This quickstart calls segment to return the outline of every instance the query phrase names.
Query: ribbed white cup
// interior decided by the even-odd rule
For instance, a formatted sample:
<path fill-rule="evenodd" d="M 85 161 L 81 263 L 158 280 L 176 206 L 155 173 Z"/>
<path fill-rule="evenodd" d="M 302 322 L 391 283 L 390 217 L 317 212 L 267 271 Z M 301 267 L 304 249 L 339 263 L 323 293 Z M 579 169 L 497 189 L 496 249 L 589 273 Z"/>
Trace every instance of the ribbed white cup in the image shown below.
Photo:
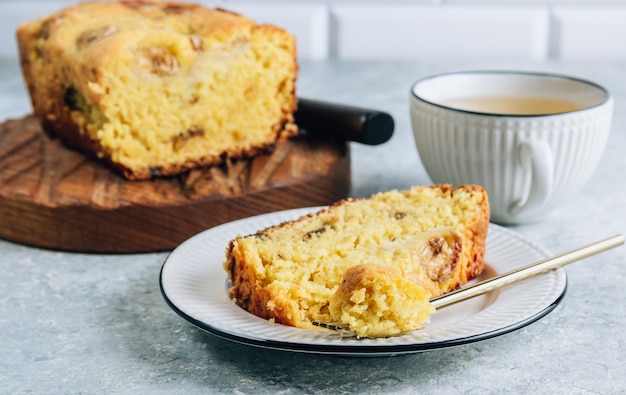
<path fill-rule="evenodd" d="M 421 160 L 434 183 L 469 184 L 483 185 L 488 190 L 492 222 L 508 224 L 536 221 L 562 201 L 575 194 L 593 174 L 603 154 L 611 127 L 613 100 L 607 90 L 594 83 L 575 78 L 551 74 L 502 71 L 470 71 L 432 76 L 416 82 L 411 89 L 410 111 L 415 141 Z M 547 115 L 500 115 L 460 110 L 440 104 L 454 98 L 478 96 L 517 96 L 550 98 L 574 102 L 583 106 L 583 110 Z"/>

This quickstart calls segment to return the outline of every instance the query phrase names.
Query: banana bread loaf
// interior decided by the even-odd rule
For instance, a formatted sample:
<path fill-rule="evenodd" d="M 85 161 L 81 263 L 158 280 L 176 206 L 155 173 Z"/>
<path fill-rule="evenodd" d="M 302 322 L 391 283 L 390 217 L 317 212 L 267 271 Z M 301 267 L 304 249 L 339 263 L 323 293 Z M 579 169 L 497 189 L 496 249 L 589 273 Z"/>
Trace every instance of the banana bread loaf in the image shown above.
<path fill-rule="evenodd" d="M 61 139 L 64 143 L 106 163 L 131 180 L 148 179 L 155 176 L 173 175 L 195 167 L 222 163 L 229 158 L 250 156 L 272 148 L 276 142 L 297 132 L 293 117 L 296 106 L 295 85 L 297 71 L 295 38 L 281 28 L 258 24 L 246 17 L 219 9 L 211 9 L 195 4 L 141 0 L 112 2 L 86 2 L 68 7 L 50 16 L 21 24 L 17 32 L 22 69 L 35 113 L 48 133 Z"/>

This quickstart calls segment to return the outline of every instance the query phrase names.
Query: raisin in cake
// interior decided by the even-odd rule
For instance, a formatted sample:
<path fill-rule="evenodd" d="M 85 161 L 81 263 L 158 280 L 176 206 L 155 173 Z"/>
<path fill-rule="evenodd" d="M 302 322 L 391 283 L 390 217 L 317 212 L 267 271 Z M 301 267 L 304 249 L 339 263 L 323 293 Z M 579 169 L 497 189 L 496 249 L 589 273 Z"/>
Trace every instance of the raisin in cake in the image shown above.
<path fill-rule="evenodd" d="M 415 186 L 409 190 L 379 193 L 365 199 L 346 199 L 318 212 L 259 231 L 255 234 L 234 238 L 228 245 L 224 267 L 231 282 L 230 296 L 239 306 L 256 315 L 280 323 L 302 328 L 313 328 L 313 321 L 348 325 L 360 337 L 390 336 L 421 328 L 427 321 L 431 310 L 428 299 L 456 289 L 481 273 L 484 267 L 485 246 L 489 220 L 489 207 L 486 190 L 478 186 L 466 185 L 454 188 L 449 185 Z M 372 288 L 371 284 L 379 284 L 378 288 Z M 419 307 L 419 311 L 405 311 Z M 386 298 L 388 303 L 379 303 Z"/>
<path fill-rule="evenodd" d="M 140 0 L 113 2 L 87 2 L 68 7 L 50 16 L 21 24 L 17 32 L 23 75 L 29 91 L 35 114 L 49 134 L 60 138 L 65 144 L 102 160 L 132 180 L 148 179 L 154 176 L 176 174 L 191 168 L 222 163 L 228 158 L 251 156 L 272 148 L 276 142 L 297 132 L 293 117 L 296 106 L 295 85 L 297 70 L 295 40 L 288 32 L 276 27 L 258 24 L 244 16 L 218 9 L 211 9 L 195 4 Z"/>

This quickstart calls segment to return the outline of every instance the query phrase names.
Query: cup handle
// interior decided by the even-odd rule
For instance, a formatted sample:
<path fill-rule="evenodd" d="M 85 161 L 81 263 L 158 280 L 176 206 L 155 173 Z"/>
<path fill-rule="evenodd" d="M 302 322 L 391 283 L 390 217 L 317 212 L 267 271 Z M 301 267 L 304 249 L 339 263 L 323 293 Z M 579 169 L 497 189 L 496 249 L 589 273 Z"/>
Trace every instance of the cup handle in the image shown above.
<path fill-rule="evenodd" d="M 521 166 L 525 174 L 526 196 L 513 203 L 509 210 L 510 214 L 517 216 L 526 214 L 542 207 L 546 202 L 551 194 L 553 183 L 553 178 L 554 168 L 552 152 L 547 142 L 535 140 L 521 140 L 517 147 L 518 162 Z"/>

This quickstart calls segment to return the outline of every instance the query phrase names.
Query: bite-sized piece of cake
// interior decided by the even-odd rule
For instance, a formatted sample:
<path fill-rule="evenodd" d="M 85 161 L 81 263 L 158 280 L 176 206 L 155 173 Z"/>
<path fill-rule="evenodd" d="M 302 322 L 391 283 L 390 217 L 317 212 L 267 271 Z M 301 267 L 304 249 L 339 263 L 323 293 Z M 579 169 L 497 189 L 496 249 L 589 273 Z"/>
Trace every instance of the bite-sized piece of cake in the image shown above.
<path fill-rule="evenodd" d="M 365 199 L 346 199 L 318 212 L 259 231 L 255 234 L 235 238 L 228 245 L 224 266 L 231 282 L 230 295 L 237 304 L 255 315 L 288 325 L 304 328 L 314 328 L 311 322 L 350 324 L 341 320 L 343 314 L 331 314 L 330 301 L 340 287 L 348 269 L 356 265 L 394 267 L 403 279 L 423 288 L 432 297 L 454 290 L 475 277 L 483 270 L 486 238 L 489 220 L 489 207 L 486 190 L 476 185 L 465 185 L 455 188 L 449 185 L 417 186 L 405 191 L 391 191 L 377 194 Z M 391 330 L 385 335 L 391 335 L 406 331 L 402 324 L 402 331 Z M 376 331 L 372 336 L 384 336 L 383 331 Z M 364 332 L 359 336 L 371 336 Z"/>
<path fill-rule="evenodd" d="M 195 167 L 222 163 L 229 158 L 250 156 L 272 148 L 277 141 L 297 133 L 293 115 L 296 108 L 295 83 L 297 72 L 295 38 L 281 28 L 258 24 L 244 16 L 218 9 L 211 9 L 195 4 L 140 0 L 113 2 L 84 2 L 64 9 L 52 15 L 20 25 L 17 32 L 22 69 L 35 113 L 48 133 L 61 139 L 65 144 L 102 160 L 132 180 L 147 179 L 156 176 L 176 174 Z"/>
<path fill-rule="evenodd" d="M 401 272 L 397 267 L 372 264 L 359 264 L 348 268 L 339 287 L 330 300 L 329 309 L 334 323 L 340 323 L 347 326 L 349 330 L 358 337 L 366 337 L 373 338 L 397 335 L 423 328 L 425 324 L 429 322 L 430 316 L 435 310 L 429 302 L 431 294 L 424 288 L 404 278 Z"/>

